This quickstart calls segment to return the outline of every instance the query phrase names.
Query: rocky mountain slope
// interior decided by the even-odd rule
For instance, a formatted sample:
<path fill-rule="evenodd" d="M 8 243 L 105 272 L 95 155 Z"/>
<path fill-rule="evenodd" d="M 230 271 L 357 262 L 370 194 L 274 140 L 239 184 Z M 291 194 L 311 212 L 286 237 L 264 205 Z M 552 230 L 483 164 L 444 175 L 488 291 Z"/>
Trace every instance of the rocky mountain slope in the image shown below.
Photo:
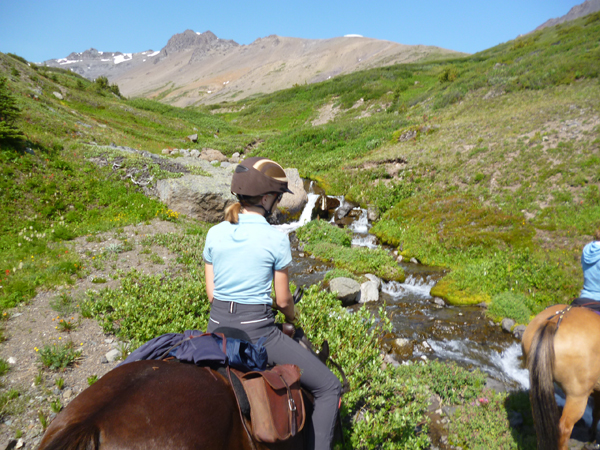
<path fill-rule="evenodd" d="M 274 36 L 260 38 L 248 45 L 241 45 L 231 40 L 220 39 L 209 31 L 202 33 L 187 30 L 182 33 L 174 35 L 160 52 L 147 51 L 139 53 L 101 52 L 91 49 L 81 53 L 73 53 L 66 58 L 44 62 L 49 66 L 68 68 L 90 79 L 103 75 L 118 84 L 122 93 L 127 96 L 142 96 L 156 98 L 173 105 L 182 106 L 204 103 L 215 103 L 227 100 L 244 98 L 260 93 L 268 93 L 300 84 L 322 81 L 339 74 L 399 63 L 406 63 L 443 56 L 462 55 L 457 52 L 436 47 L 420 45 L 412 46 L 357 36 L 340 37 L 323 40 L 314 40 Z"/>
<path fill-rule="evenodd" d="M 587 0 L 582 3 L 573 7 L 567 14 L 558 18 L 550 19 L 539 26 L 534 30 L 540 30 L 540 29 L 552 26 L 579 18 L 595 12 L 600 11 L 600 0 Z"/>

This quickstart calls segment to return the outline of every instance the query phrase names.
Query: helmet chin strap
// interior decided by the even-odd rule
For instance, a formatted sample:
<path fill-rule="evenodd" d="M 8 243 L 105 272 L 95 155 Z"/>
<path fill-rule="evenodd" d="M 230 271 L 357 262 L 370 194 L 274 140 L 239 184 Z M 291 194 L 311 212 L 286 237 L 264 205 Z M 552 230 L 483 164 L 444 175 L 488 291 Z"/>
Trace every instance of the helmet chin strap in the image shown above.
<path fill-rule="evenodd" d="M 263 216 L 266 218 L 268 218 L 272 213 L 273 208 L 277 200 L 276 197 L 271 204 L 270 208 L 268 209 L 266 209 L 262 204 L 254 205 L 264 210 L 264 212 L 265 212 Z"/>
<path fill-rule="evenodd" d="M 277 200 L 278 199 L 274 199 L 269 209 L 266 208 L 261 204 L 248 205 L 243 202 L 241 202 L 244 208 L 249 207 L 255 207 L 260 208 L 264 211 L 263 216 L 265 219 L 269 217 L 272 213 L 273 208 Z"/>

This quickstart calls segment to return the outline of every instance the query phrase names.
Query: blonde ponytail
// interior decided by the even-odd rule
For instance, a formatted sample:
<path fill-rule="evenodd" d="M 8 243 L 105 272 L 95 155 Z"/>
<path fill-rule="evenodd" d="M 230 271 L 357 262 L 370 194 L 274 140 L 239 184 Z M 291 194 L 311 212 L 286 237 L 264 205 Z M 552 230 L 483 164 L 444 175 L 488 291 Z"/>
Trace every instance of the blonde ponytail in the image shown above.
<path fill-rule="evenodd" d="M 240 202 L 236 202 L 228 206 L 225 211 L 225 220 L 230 222 L 232 224 L 237 224 L 239 221 L 239 213 L 241 209 L 242 206 Z"/>

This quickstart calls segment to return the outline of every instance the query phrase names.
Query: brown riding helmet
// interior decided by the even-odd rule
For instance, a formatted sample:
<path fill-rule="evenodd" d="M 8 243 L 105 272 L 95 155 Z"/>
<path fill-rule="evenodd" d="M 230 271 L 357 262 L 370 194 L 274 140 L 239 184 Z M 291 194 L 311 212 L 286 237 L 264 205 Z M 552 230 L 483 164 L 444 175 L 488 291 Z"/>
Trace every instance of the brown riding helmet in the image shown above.
<path fill-rule="evenodd" d="M 232 178 L 231 187 L 231 192 L 237 195 L 250 196 L 248 197 L 264 195 L 271 193 L 293 193 L 288 187 L 288 180 L 285 171 L 280 165 L 273 161 L 266 158 L 258 157 L 251 157 L 242 161 L 236 168 Z"/>

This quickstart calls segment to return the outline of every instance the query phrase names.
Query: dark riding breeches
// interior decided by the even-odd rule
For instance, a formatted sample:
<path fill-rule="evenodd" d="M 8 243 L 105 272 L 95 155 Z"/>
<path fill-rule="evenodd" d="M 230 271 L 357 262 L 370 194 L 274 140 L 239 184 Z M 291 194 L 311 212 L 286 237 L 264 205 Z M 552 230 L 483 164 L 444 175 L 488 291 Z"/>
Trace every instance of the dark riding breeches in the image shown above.
<path fill-rule="evenodd" d="M 215 299 L 212 304 L 210 318 L 207 332 L 213 332 L 220 327 L 228 327 L 235 328 L 245 331 L 254 344 L 263 336 L 268 337 L 265 346 L 267 350 L 269 364 L 294 364 L 302 370 L 301 385 L 311 392 L 314 397 L 314 410 L 312 416 L 312 427 L 308 424 L 310 448 L 321 450 L 330 450 L 332 444 L 334 427 L 337 418 L 339 401 L 341 393 L 341 384 L 337 377 L 313 354 L 301 346 L 295 341 L 282 333 L 274 324 L 274 314 L 269 305 L 248 305 L 231 302 L 223 302 Z"/>

